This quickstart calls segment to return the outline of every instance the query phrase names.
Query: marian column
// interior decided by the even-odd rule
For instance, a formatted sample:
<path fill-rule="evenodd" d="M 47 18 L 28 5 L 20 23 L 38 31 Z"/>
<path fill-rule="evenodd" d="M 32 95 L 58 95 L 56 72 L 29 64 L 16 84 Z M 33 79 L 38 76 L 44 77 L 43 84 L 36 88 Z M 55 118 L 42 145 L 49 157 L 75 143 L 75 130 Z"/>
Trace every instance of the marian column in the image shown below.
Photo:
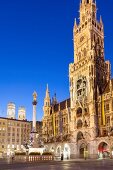
<path fill-rule="evenodd" d="M 32 132 L 36 132 L 36 112 L 37 98 L 37 93 L 35 91 L 33 94 L 33 103 L 32 101 L 33 107 L 33 121 L 32 128 Z"/>

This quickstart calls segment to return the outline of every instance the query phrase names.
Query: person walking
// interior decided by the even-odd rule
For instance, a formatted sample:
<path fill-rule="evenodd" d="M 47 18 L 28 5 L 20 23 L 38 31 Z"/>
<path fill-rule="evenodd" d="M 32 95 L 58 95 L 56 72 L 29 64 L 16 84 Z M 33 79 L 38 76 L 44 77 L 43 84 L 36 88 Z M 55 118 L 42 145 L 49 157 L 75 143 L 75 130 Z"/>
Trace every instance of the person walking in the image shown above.
<path fill-rule="evenodd" d="M 63 152 L 61 155 L 61 160 L 63 160 Z"/>

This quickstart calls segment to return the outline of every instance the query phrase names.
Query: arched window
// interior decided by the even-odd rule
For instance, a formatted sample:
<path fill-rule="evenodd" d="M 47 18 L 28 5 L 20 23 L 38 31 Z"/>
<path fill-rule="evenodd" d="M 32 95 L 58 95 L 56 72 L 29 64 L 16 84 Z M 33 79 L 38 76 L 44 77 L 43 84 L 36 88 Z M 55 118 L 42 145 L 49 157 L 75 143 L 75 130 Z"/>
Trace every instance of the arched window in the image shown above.
<path fill-rule="evenodd" d="M 83 133 L 80 131 L 79 133 L 78 131 L 77 137 L 77 141 L 81 140 L 85 137 L 83 137 Z"/>
<path fill-rule="evenodd" d="M 78 117 L 82 116 L 82 108 L 79 107 L 77 110 L 76 115 Z"/>
<path fill-rule="evenodd" d="M 78 120 L 77 123 L 77 129 L 82 128 L 83 122 L 82 124 L 82 120 Z"/>

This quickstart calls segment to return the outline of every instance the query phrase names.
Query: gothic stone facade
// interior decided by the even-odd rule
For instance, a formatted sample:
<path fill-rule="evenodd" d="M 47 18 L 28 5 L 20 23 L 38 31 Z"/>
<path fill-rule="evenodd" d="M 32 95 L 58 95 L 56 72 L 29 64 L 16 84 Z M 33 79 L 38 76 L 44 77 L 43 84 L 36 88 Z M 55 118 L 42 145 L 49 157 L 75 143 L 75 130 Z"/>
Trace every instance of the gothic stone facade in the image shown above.
<path fill-rule="evenodd" d="M 113 121 L 113 80 L 110 79 L 110 61 L 105 61 L 104 54 L 104 28 L 101 16 L 99 21 L 97 21 L 97 9 L 95 0 L 81 0 L 80 5 L 80 22 L 78 25 L 75 20 L 73 31 L 74 49 L 74 62 L 69 65 L 69 71 L 70 93 L 70 99 L 64 101 L 58 104 L 55 96 L 52 103 L 50 101 L 50 97 L 48 87 L 47 87 L 43 110 L 44 110 L 43 123 L 43 137 L 45 140 L 45 145 L 48 149 L 50 151 L 54 152 L 54 154 L 59 155 L 63 152 L 65 158 L 74 157 L 82 157 L 87 150 L 89 157 L 96 157 L 100 154 L 102 156 L 106 156 L 107 152 L 112 153 L 113 141 L 112 133 Z"/>

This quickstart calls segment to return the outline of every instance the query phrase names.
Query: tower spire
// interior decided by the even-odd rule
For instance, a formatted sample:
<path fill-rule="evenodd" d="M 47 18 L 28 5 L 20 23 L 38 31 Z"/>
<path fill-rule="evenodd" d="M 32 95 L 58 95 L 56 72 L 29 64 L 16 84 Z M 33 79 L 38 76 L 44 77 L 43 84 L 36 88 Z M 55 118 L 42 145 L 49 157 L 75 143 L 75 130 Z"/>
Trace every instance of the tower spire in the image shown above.
<path fill-rule="evenodd" d="M 48 85 L 47 83 L 46 89 L 46 93 L 44 101 L 44 106 L 50 106 L 51 102 L 50 101 L 50 94 L 48 86 Z"/>
<path fill-rule="evenodd" d="M 48 87 L 48 83 L 46 89 L 46 94 L 45 98 L 50 99 L 49 88 Z"/>

